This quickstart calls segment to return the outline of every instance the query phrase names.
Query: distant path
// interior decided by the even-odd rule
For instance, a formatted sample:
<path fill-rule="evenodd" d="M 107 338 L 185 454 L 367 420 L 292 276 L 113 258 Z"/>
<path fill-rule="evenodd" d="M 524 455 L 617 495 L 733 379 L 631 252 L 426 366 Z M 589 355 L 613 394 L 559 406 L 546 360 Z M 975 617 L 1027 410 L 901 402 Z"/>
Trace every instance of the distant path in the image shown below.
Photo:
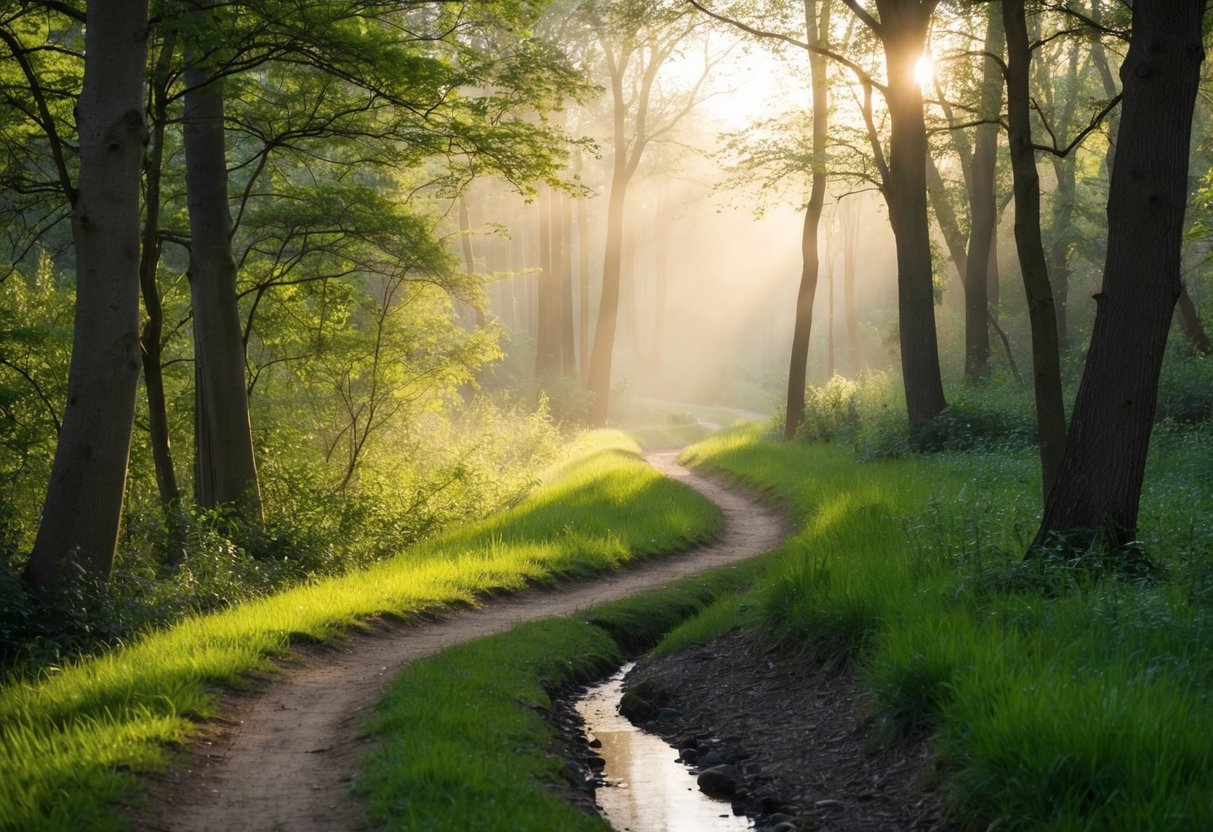
<path fill-rule="evenodd" d="M 453 645 L 496 633 L 528 620 L 569 615 L 584 607 L 618 599 L 762 553 L 779 544 L 783 529 L 779 518 L 754 500 L 676 464 L 676 452 L 660 452 L 646 457 L 660 472 L 701 492 L 724 513 L 724 529 L 716 542 L 677 556 L 666 556 L 619 573 L 563 584 L 554 591 L 527 591 L 439 621 L 379 625 L 373 633 L 356 635 L 339 647 L 308 650 L 257 694 L 226 695 L 221 714 L 180 756 L 168 774 L 148 779 L 150 805 L 129 815 L 134 829 L 182 832 L 270 832 L 323 832 L 361 828 L 361 808 L 348 793 L 367 741 L 358 737 L 363 721 L 403 664 Z"/>

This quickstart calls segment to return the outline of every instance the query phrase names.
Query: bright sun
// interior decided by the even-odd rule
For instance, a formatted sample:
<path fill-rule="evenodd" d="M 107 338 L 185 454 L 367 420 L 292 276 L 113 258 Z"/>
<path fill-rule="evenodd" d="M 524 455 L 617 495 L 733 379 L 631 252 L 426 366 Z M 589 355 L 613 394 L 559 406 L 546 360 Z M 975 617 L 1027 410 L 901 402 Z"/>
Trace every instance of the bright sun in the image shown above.
<path fill-rule="evenodd" d="M 934 64 L 929 54 L 923 54 L 918 60 L 915 65 L 914 76 L 922 91 L 925 92 L 931 87 L 934 77 Z"/>

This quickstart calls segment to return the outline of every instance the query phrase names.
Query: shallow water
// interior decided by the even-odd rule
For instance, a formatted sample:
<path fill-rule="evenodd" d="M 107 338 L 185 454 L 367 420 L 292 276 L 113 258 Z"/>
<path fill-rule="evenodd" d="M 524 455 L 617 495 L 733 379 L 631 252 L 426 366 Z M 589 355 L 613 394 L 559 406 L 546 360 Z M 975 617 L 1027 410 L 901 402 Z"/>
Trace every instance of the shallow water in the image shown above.
<path fill-rule="evenodd" d="M 639 730 L 618 713 L 624 676 L 631 667 L 630 663 L 606 682 L 593 688 L 575 705 L 589 732 L 603 743 L 597 751 L 607 763 L 602 775 L 607 784 L 596 791 L 596 799 L 606 820 L 619 832 L 728 832 L 753 829 L 747 817 L 733 816 L 729 802 L 711 798 L 699 791 L 688 766 L 676 761 L 678 752 L 658 737 Z"/>

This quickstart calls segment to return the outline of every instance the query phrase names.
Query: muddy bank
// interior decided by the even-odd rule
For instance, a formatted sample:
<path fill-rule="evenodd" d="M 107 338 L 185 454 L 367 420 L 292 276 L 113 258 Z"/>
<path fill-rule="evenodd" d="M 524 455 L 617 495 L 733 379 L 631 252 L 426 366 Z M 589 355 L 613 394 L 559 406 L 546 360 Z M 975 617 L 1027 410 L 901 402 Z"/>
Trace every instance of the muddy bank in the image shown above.
<path fill-rule="evenodd" d="M 801 656 L 772 653 L 743 633 L 735 632 L 673 656 L 640 662 L 627 678 L 627 712 L 647 729 L 667 739 L 702 770 L 723 767 L 724 778 L 710 776 L 711 786 L 732 793 L 734 801 L 756 818 L 758 830 L 853 832 L 876 830 L 945 830 L 935 760 L 923 736 L 887 742 L 872 722 L 862 720 L 862 703 L 849 673 L 824 667 Z"/>

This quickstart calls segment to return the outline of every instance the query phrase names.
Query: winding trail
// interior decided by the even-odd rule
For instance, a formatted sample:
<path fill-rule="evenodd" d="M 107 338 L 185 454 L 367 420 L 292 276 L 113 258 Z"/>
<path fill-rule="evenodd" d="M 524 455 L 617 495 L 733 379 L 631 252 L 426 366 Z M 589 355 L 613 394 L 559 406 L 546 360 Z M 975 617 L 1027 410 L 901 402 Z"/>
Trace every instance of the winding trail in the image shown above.
<path fill-rule="evenodd" d="M 752 557 L 777 546 L 784 530 L 780 518 L 751 498 L 676 464 L 676 451 L 649 454 L 647 459 L 662 473 L 701 492 L 722 510 L 725 523 L 717 541 L 680 555 L 664 557 L 621 572 L 563 584 L 552 590 L 532 590 L 436 621 L 381 623 L 334 648 L 307 649 L 256 693 L 225 695 L 221 714 L 178 757 L 167 774 L 149 779 L 149 803 L 128 816 L 135 829 L 187 832 L 243 830 L 250 832 L 306 832 L 362 828 L 361 808 L 349 793 L 366 740 L 361 734 L 361 725 L 386 685 L 406 663 L 449 646 L 503 631 L 525 620 L 569 615 L 594 604 L 615 600 L 695 574 Z"/>

